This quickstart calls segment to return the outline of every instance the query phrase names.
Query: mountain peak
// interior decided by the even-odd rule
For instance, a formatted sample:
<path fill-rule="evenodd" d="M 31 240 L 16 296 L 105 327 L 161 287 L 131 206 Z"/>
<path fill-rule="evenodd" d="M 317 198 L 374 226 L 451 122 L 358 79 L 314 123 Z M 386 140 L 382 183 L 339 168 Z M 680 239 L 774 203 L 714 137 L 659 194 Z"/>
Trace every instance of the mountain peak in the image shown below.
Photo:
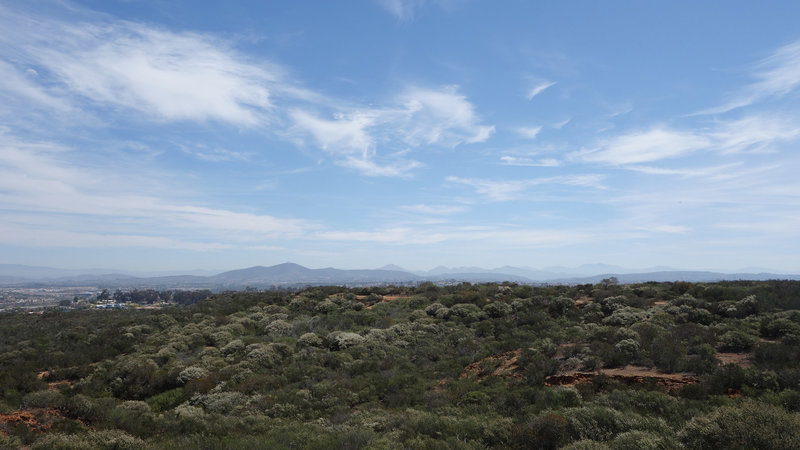
<path fill-rule="evenodd" d="M 381 267 L 376 270 L 394 271 L 398 271 L 409 272 L 408 270 L 404 268 L 394 264 L 388 264 L 386 265 Z"/>

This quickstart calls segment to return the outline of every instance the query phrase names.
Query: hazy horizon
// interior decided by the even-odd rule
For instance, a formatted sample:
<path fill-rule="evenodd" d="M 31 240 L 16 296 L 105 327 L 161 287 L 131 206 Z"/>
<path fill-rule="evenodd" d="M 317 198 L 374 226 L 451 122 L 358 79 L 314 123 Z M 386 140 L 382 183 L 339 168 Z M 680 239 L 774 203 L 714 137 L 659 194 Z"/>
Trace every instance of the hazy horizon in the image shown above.
<path fill-rule="evenodd" d="M 393 264 L 416 271 L 437 267 L 574 267 L 598 262 L 629 268 L 665 266 L 686 270 L 734 271 L 757 266 L 779 273 L 800 273 L 800 33 L 796 25 L 800 4 L 786 2 L 759 8 L 748 2 L 597 3 L 484 2 L 464 0 L 391 0 L 281 3 L 141 0 L 134 2 L 11 0 L 0 5 L 0 263 L 62 268 L 105 268 L 136 272 L 219 271 L 292 262 L 311 268 L 364 269 Z"/>

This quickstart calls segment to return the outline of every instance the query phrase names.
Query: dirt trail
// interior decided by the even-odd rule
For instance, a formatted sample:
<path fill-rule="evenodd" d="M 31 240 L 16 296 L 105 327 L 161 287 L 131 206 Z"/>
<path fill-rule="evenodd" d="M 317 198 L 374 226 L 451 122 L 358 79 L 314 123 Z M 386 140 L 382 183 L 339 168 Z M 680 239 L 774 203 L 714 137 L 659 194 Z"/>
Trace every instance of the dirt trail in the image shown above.
<path fill-rule="evenodd" d="M 698 382 L 698 378 L 692 374 L 684 373 L 663 373 L 651 368 L 645 367 L 628 365 L 622 368 L 604 369 L 600 369 L 594 372 L 574 371 L 570 371 L 555 375 L 546 378 L 545 385 L 549 386 L 562 385 L 570 386 L 585 383 L 591 383 L 595 376 L 603 375 L 613 380 L 629 384 L 638 384 L 652 381 L 670 390 L 677 389 L 688 384 L 693 384 Z"/>
<path fill-rule="evenodd" d="M 366 306 L 366 309 L 372 309 L 376 305 L 380 303 L 385 303 L 393 301 L 400 299 L 411 298 L 406 295 L 384 295 L 380 301 Z M 363 301 L 367 296 L 357 296 L 358 301 Z"/>

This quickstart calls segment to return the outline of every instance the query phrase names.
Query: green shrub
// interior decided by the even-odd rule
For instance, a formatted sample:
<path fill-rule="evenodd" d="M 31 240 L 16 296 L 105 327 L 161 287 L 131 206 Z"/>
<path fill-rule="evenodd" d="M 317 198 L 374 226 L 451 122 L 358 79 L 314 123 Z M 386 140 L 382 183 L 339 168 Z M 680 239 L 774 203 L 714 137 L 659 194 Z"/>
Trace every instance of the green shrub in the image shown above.
<path fill-rule="evenodd" d="M 676 449 L 680 447 L 678 442 L 671 437 L 644 431 L 634 430 L 621 433 L 614 438 L 610 445 L 611 449 L 616 450 L 667 450 Z"/>
<path fill-rule="evenodd" d="M 718 347 L 720 351 L 727 352 L 738 352 L 750 350 L 758 341 L 758 337 L 746 332 L 738 330 L 733 330 L 725 333 L 719 337 L 719 342 Z"/>
<path fill-rule="evenodd" d="M 32 449 L 53 450 L 91 450 L 95 449 L 104 450 L 134 450 L 144 448 L 144 442 L 140 439 L 119 430 L 97 430 L 82 434 L 45 433 L 33 444 Z"/>
<path fill-rule="evenodd" d="M 800 414 L 788 412 L 777 406 L 754 402 L 744 402 L 733 406 L 724 406 L 707 415 L 692 418 L 679 433 L 678 437 L 685 446 L 695 449 L 720 449 L 724 448 L 772 450 L 800 449 Z"/>

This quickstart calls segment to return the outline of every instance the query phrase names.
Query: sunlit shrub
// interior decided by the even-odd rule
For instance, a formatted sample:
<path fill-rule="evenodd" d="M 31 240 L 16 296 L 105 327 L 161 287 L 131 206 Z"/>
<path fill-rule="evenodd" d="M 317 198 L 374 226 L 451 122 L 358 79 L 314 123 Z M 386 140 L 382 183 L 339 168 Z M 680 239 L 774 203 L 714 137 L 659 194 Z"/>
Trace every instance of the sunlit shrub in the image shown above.
<path fill-rule="evenodd" d="M 490 317 L 495 318 L 500 318 L 505 316 L 511 313 L 512 309 L 510 305 L 506 303 L 502 302 L 494 302 L 487 304 L 483 307 L 483 311 Z"/>
<path fill-rule="evenodd" d="M 718 346 L 719 350 L 725 352 L 738 352 L 750 350 L 758 341 L 758 337 L 747 332 L 736 330 L 725 332 L 720 336 Z"/>
<path fill-rule="evenodd" d="M 248 397 L 240 392 L 230 391 L 222 391 L 220 392 L 213 392 L 196 396 L 191 399 L 190 403 L 195 406 L 202 406 L 207 411 L 212 413 L 229 414 L 237 410 L 245 409 Z"/>
<path fill-rule="evenodd" d="M 297 341 L 297 345 L 301 347 L 323 347 L 324 343 L 321 337 L 314 333 L 308 332 L 310 333 L 305 333 L 299 337 Z"/>
<path fill-rule="evenodd" d="M 292 324 L 282 319 L 277 319 L 268 324 L 265 328 L 265 331 L 269 334 L 275 336 L 285 336 L 290 335 L 293 329 Z"/>
<path fill-rule="evenodd" d="M 184 384 L 190 381 L 208 376 L 208 371 L 202 367 L 194 366 L 189 366 L 181 371 L 178 376 L 177 380 L 180 384 Z"/>
<path fill-rule="evenodd" d="M 695 417 L 688 422 L 678 435 L 679 439 L 686 447 L 696 449 L 748 448 L 786 450 L 800 448 L 800 414 L 788 412 L 779 407 L 757 402 L 745 402 L 732 406 L 724 406 L 707 415 Z"/>
<path fill-rule="evenodd" d="M 425 308 L 425 312 L 429 315 L 434 316 L 436 316 L 437 311 L 443 308 L 446 308 L 440 303 L 433 303 Z"/>
<path fill-rule="evenodd" d="M 120 430 L 97 430 L 82 434 L 45 433 L 33 444 L 32 449 L 75 450 L 89 450 L 94 449 L 107 450 L 133 450 L 145 448 L 144 442 L 140 439 L 124 432 Z"/>
<path fill-rule="evenodd" d="M 611 443 L 611 447 L 615 450 L 669 450 L 679 448 L 678 442 L 669 436 L 663 436 L 655 433 L 638 430 L 634 430 L 621 433 L 615 437 Z"/>
<path fill-rule="evenodd" d="M 327 340 L 329 343 L 331 350 L 342 350 L 362 343 L 366 340 L 364 337 L 356 333 L 340 331 L 336 331 L 327 335 Z"/>
<path fill-rule="evenodd" d="M 649 313 L 643 310 L 624 306 L 613 310 L 610 316 L 607 317 L 602 320 L 602 324 L 613 326 L 629 326 L 643 321 L 649 317 Z"/>
<path fill-rule="evenodd" d="M 244 350 L 245 346 L 244 342 L 240 339 L 233 339 L 222 347 L 220 350 L 223 355 L 228 356 L 236 354 Z"/>

